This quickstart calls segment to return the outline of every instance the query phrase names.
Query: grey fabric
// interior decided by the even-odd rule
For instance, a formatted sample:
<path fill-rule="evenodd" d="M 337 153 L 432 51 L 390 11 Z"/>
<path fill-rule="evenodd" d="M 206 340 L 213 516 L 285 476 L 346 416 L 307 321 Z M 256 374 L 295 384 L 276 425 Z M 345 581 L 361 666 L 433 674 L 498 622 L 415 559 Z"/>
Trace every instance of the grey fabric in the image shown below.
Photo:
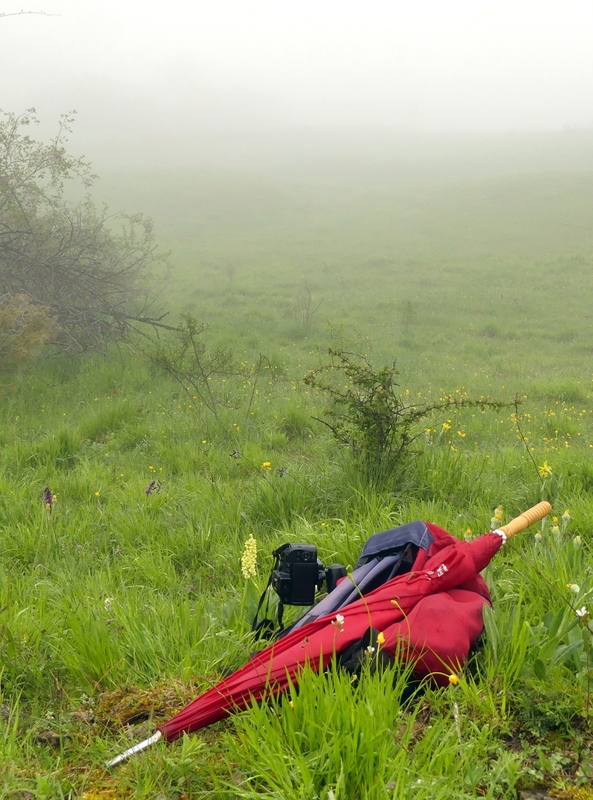
<path fill-rule="evenodd" d="M 410 565 L 403 562 L 411 551 L 415 555 L 419 547 L 427 551 L 434 538 L 423 521 L 419 520 L 372 535 L 367 541 L 351 575 L 343 579 L 336 588 L 295 623 L 281 631 L 280 638 L 318 618 L 338 611 L 402 572 L 408 571 Z"/>

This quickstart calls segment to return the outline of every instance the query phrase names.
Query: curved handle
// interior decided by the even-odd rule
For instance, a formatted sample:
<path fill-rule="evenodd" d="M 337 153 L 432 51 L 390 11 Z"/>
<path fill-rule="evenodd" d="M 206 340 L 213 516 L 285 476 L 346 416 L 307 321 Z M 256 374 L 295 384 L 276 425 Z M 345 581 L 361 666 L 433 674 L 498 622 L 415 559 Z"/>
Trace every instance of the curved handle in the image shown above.
<path fill-rule="evenodd" d="M 524 530 L 532 524 L 540 520 L 552 512 L 552 507 L 550 503 L 546 501 L 542 501 L 521 514 L 499 529 L 505 533 L 508 538 Z"/>

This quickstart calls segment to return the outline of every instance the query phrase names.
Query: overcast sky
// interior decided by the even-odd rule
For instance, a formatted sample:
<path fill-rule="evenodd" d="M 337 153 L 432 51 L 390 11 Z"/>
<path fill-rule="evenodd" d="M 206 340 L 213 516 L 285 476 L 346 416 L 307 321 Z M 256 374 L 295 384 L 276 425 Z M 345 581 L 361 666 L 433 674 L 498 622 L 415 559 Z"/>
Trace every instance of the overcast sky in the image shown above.
<path fill-rule="evenodd" d="M 593 0 L 446 0 L 207 0 L 155 2 L 151 0 L 33 0 L 0 0 L 0 13 L 41 9 L 49 15 L 8 16 L 0 19 L 0 108 L 18 112 L 35 105 L 41 117 L 55 119 L 60 112 L 76 107 L 81 130 L 100 129 L 105 136 L 141 128 L 284 128 L 294 126 L 386 126 L 410 130 L 522 131 L 593 127 Z"/>

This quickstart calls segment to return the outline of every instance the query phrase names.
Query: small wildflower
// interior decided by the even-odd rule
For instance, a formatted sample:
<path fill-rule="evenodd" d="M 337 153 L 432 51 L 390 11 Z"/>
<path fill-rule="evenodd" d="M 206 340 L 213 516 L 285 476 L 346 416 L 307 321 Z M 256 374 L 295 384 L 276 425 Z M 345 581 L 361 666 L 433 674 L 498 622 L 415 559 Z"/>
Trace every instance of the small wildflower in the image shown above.
<path fill-rule="evenodd" d="M 241 571 L 245 580 L 256 577 L 257 573 L 257 542 L 251 533 L 245 543 L 243 553 L 241 559 Z"/>
<path fill-rule="evenodd" d="M 207 444 L 207 440 L 205 439 L 200 443 L 205 444 Z"/>
<path fill-rule="evenodd" d="M 455 685 L 459 684 L 459 677 L 455 674 L 450 674 L 448 678 L 450 684 Z"/>
<path fill-rule="evenodd" d="M 442 426 L 443 431 L 445 431 L 450 430 L 451 426 L 448 422 L 444 422 L 443 421 Z"/>
<path fill-rule="evenodd" d="M 384 645 L 385 641 L 385 636 L 383 632 L 379 632 L 377 636 L 377 644 L 381 647 Z"/>
<path fill-rule="evenodd" d="M 262 468 L 266 469 L 270 469 L 271 467 L 271 462 L 269 461 L 264 461 L 262 464 Z"/>
<path fill-rule="evenodd" d="M 472 529 L 468 526 L 465 531 L 465 535 L 467 536 L 471 536 L 472 534 Z"/>
<path fill-rule="evenodd" d="M 536 544 L 540 543 L 543 537 L 541 531 L 542 530 L 538 530 L 534 536 L 534 539 Z"/>
<path fill-rule="evenodd" d="M 576 595 L 580 593 L 580 587 L 578 584 L 574 583 L 569 583 L 565 585 L 570 591 Z"/>
<path fill-rule="evenodd" d="M 538 467 L 538 472 L 540 477 L 544 478 L 549 477 L 552 473 L 552 467 L 545 460 L 544 463 Z"/>
<path fill-rule="evenodd" d="M 94 494 L 95 497 L 99 497 L 100 496 L 100 492 L 98 491 L 97 490 Z"/>
<path fill-rule="evenodd" d="M 568 509 L 565 509 L 564 513 L 563 513 L 561 518 L 563 523 L 567 525 L 571 518 L 570 513 Z"/>
<path fill-rule="evenodd" d="M 46 509 L 51 513 L 53 504 L 54 497 L 49 487 L 46 487 L 44 491 L 44 505 Z"/>
<path fill-rule="evenodd" d="M 368 647 L 367 645 L 366 652 L 370 655 L 371 655 L 375 653 L 375 647 L 374 647 L 370 645 Z"/>
<path fill-rule="evenodd" d="M 332 620 L 331 624 L 335 627 L 341 630 L 344 624 L 344 616 L 341 614 L 336 614 L 336 617 Z"/>
<path fill-rule="evenodd" d="M 288 705 L 292 708 L 294 708 L 294 702 L 293 700 L 289 700 L 288 703 Z"/>
<path fill-rule="evenodd" d="M 500 504 L 495 508 L 493 516 L 491 520 L 490 525 L 491 530 L 494 530 L 500 527 L 500 524 L 503 518 L 504 507 Z"/>
<path fill-rule="evenodd" d="M 590 615 L 586 606 L 584 606 L 579 609 L 575 609 L 576 616 L 582 619 L 585 619 Z"/>
<path fill-rule="evenodd" d="M 575 548 L 579 548 L 582 544 L 582 540 L 580 536 L 578 535 L 573 538 L 573 545 Z"/>
<path fill-rule="evenodd" d="M 560 534 L 560 529 L 558 525 L 556 524 L 551 526 L 551 533 L 557 535 Z"/>

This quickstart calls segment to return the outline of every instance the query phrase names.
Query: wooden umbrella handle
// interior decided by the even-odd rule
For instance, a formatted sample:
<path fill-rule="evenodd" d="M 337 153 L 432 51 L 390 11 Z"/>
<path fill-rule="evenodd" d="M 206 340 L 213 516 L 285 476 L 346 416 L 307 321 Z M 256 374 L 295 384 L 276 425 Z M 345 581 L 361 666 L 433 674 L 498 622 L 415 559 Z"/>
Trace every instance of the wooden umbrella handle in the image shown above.
<path fill-rule="evenodd" d="M 546 501 L 542 501 L 524 512 L 505 525 L 498 528 L 509 538 L 516 534 L 524 530 L 532 524 L 540 520 L 552 512 L 552 507 L 550 503 Z"/>

